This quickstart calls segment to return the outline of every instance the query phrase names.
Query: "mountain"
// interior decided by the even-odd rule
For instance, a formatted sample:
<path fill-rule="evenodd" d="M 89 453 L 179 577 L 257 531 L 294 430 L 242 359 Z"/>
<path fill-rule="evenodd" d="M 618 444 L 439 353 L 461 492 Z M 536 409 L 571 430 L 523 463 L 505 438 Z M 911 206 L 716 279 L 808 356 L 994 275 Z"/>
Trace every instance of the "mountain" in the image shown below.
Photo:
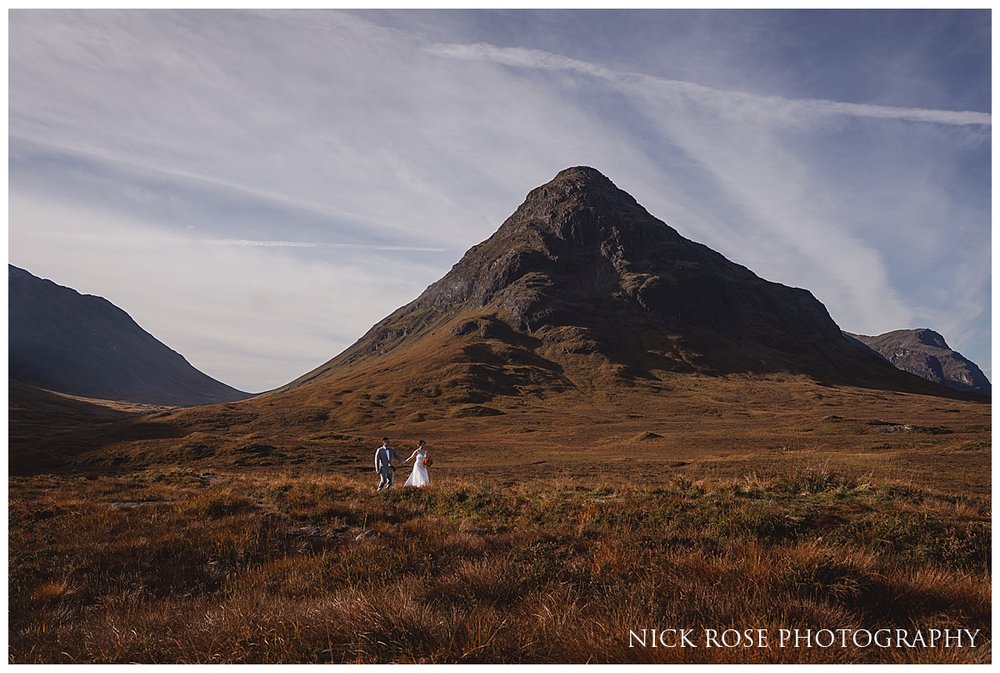
<path fill-rule="evenodd" d="M 891 331 L 877 336 L 851 335 L 880 354 L 899 369 L 960 391 L 991 395 L 991 383 L 977 365 L 949 347 L 942 335 L 928 328 Z"/>
<path fill-rule="evenodd" d="M 11 380 L 40 388 L 84 397 L 152 404 L 188 406 L 245 399 L 249 395 L 224 384 L 197 370 L 180 355 L 145 331 L 124 311 L 103 298 L 79 293 L 74 290 L 37 277 L 22 269 L 9 264 L 9 376 Z"/>
<path fill-rule="evenodd" d="M 805 375 L 825 382 L 939 394 L 943 389 L 896 370 L 870 350 L 844 336 L 823 305 L 806 290 L 769 282 L 703 245 L 687 239 L 655 217 L 594 168 L 578 167 L 562 171 L 550 182 L 535 189 L 488 240 L 471 248 L 449 272 L 415 299 L 372 327 L 360 340 L 327 363 L 267 396 L 315 397 L 315 402 L 363 389 L 364 419 L 385 416 L 379 409 L 441 406 L 469 414 L 493 413 L 479 405 L 501 398 L 539 398 L 574 390 L 598 395 L 675 374 L 789 373 Z"/>
<path fill-rule="evenodd" d="M 980 396 L 956 391 L 897 369 L 870 348 L 842 332 L 819 301 L 807 291 L 767 281 L 707 247 L 684 238 L 593 168 L 569 168 L 532 192 L 489 239 L 470 249 L 454 267 L 413 301 L 390 314 L 339 355 L 287 385 L 238 403 L 170 410 L 124 419 L 96 431 L 67 434 L 50 458 L 98 471 L 126 464 L 138 467 L 161 463 L 243 467 L 320 464 L 329 469 L 371 474 L 371 450 L 382 435 L 406 444 L 421 437 L 447 450 L 448 460 L 468 471 L 487 464 L 499 469 L 605 471 L 609 455 L 622 470 L 641 453 L 666 459 L 679 447 L 715 456 L 734 451 L 745 457 L 819 446 L 855 451 L 859 441 L 886 444 L 881 427 L 908 428 L 899 441 L 911 442 L 910 432 L 952 432 L 955 408 L 979 430 L 989 424 Z"/>

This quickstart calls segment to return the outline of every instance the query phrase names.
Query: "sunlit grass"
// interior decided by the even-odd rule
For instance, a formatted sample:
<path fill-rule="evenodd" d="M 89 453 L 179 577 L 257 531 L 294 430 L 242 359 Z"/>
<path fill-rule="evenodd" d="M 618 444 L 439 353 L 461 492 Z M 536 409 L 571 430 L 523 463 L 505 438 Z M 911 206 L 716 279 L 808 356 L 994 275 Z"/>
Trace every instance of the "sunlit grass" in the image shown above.
<path fill-rule="evenodd" d="M 508 489 L 472 480 L 438 480 L 432 488 L 373 494 L 370 482 L 341 475 L 242 472 L 206 475 L 177 468 L 93 479 L 44 476 L 12 479 L 10 499 L 10 661 L 19 662 L 355 662 L 989 661 L 990 622 L 989 501 L 977 496 L 943 494 L 905 484 L 842 475 L 818 468 L 775 479 L 752 474 L 714 481 L 678 478 L 657 489 L 613 482 L 586 485 L 570 479 L 535 480 Z M 974 650 L 683 650 L 628 648 L 628 630 L 652 625 L 687 627 L 959 627 L 983 629 L 985 645 Z"/>

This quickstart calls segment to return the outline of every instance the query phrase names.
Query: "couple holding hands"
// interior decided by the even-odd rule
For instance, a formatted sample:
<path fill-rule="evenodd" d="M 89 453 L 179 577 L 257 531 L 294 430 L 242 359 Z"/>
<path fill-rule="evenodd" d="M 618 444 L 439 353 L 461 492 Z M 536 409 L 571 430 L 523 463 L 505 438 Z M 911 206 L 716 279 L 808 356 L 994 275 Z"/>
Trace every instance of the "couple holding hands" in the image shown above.
<path fill-rule="evenodd" d="M 413 470 L 403 486 L 423 487 L 430 484 L 427 467 L 431 465 L 425 440 L 420 440 L 417 447 L 408 459 L 402 460 L 390 444 L 388 437 L 383 437 L 381 446 L 375 452 L 375 470 L 380 476 L 380 481 L 376 493 L 393 485 L 395 467 L 391 464 L 394 460 L 401 465 L 415 459 Z"/>

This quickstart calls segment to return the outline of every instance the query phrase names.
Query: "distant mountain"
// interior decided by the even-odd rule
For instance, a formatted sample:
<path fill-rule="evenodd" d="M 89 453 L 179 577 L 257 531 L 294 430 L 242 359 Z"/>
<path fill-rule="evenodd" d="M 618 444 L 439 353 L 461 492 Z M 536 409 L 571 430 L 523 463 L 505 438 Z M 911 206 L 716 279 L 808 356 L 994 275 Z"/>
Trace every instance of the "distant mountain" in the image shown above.
<path fill-rule="evenodd" d="M 37 277 L 22 269 L 9 264 L 9 376 L 11 380 L 50 390 L 85 397 L 164 405 L 189 406 L 245 399 L 249 395 L 224 384 L 197 370 L 180 355 L 145 331 L 124 311 L 101 297 L 81 294 L 74 290 Z"/>
<path fill-rule="evenodd" d="M 404 409 L 441 409 L 436 413 L 481 415 L 493 412 L 482 404 L 497 398 L 529 400 L 574 390 L 587 395 L 613 395 L 616 390 L 678 374 L 782 373 L 807 376 L 829 383 L 940 394 L 947 390 L 895 369 L 871 350 L 844 336 L 825 308 L 809 291 L 767 281 L 705 246 L 685 238 L 651 214 L 596 169 L 577 166 L 560 172 L 552 181 L 531 191 L 524 202 L 488 240 L 471 248 L 451 270 L 414 300 L 376 324 L 355 344 L 319 368 L 260 399 L 270 406 L 323 404 L 336 397 L 336 405 L 359 410 L 354 421 L 365 422 L 392 417 Z"/>
<path fill-rule="evenodd" d="M 948 346 L 942 335 L 930 329 L 896 330 L 876 336 L 851 335 L 877 352 L 898 368 L 926 379 L 962 391 L 991 395 L 991 383 L 976 364 Z"/>

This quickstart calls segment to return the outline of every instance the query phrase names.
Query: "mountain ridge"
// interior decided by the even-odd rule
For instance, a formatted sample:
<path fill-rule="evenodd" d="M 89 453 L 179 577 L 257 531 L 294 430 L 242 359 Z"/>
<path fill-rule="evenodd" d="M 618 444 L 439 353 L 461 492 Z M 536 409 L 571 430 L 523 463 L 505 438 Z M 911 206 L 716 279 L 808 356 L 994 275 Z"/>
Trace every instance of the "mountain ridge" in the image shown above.
<path fill-rule="evenodd" d="M 192 366 L 182 355 L 165 345 L 136 323 L 128 313 L 105 298 L 81 293 L 9 264 L 9 375 L 11 379 L 43 389 L 85 397 L 153 404 L 187 406 L 240 400 L 250 396 L 210 377 Z"/>

